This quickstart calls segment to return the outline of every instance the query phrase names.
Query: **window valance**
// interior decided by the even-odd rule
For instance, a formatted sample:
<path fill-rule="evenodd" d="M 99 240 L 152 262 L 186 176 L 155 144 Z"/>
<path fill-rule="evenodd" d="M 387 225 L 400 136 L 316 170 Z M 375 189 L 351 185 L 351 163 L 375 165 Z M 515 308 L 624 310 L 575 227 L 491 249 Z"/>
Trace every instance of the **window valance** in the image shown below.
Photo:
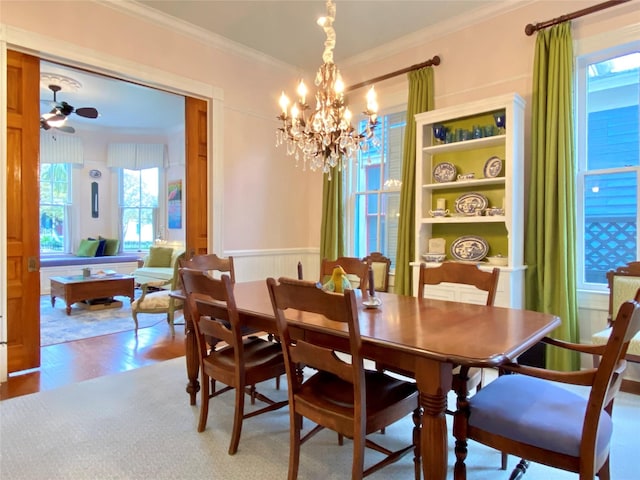
<path fill-rule="evenodd" d="M 78 137 L 60 134 L 56 134 L 46 131 L 40 131 L 40 163 L 47 163 L 55 164 L 64 163 L 68 163 L 80 165 L 84 165 L 83 145 L 82 140 Z"/>
<path fill-rule="evenodd" d="M 140 170 L 148 168 L 166 168 L 166 144 L 152 144 L 112 143 L 108 145 L 107 162 L 108 167 L 123 168 L 134 170 Z"/>

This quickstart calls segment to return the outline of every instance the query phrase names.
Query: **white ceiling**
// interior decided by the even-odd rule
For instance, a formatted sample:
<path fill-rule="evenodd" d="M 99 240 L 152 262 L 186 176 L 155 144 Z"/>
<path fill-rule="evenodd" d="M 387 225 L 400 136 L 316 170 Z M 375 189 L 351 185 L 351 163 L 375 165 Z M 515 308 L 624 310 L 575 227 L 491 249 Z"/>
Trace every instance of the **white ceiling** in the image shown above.
<path fill-rule="evenodd" d="M 216 34 L 290 64 L 311 72 L 318 68 L 322 61 L 323 45 L 326 37 L 322 28 L 315 23 L 318 18 L 326 15 L 325 0 L 162 0 L 139 0 L 135 2 Z M 399 39 L 415 32 L 427 29 L 454 17 L 473 14 L 490 6 L 505 3 L 505 0 L 335 0 L 336 10 L 334 25 L 336 36 L 334 55 L 336 63 Z"/>
<path fill-rule="evenodd" d="M 222 37 L 287 63 L 312 72 L 322 63 L 322 52 L 325 39 L 324 31 L 316 23 L 317 18 L 326 14 L 325 2 L 321 0 L 296 0 L 282 1 L 260 0 L 139 0 L 122 3 L 161 21 L 175 23 L 177 28 L 195 30 L 218 39 Z M 475 12 L 520 0 L 337 0 L 334 26 L 336 33 L 335 62 L 340 62 L 425 29 L 451 21 L 456 18 L 473 16 Z M 75 107 L 95 107 L 100 113 L 99 119 L 86 119 L 72 113 L 67 122 L 77 130 L 83 126 L 131 128 L 145 128 L 155 130 L 166 130 L 183 121 L 184 104 L 183 97 L 42 61 L 41 72 L 65 75 L 73 78 L 83 84 L 77 92 L 65 88 L 57 94 L 58 101 L 65 101 Z M 41 85 L 41 114 L 50 111 L 53 95 L 46 83 Z"/>

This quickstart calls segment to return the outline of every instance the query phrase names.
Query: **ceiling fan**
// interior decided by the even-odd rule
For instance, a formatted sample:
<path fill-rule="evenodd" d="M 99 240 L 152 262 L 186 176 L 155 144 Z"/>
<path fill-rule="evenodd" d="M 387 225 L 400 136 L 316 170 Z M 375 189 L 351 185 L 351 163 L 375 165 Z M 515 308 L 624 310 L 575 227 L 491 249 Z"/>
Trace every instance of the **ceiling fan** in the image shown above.
<path fill-rule="evenodd" d="M 75 133 L 75 128 L 64 124 L 68 116 L 73 113 L 86 118 L 98 118 L 98 113 L 97 109 L 93 107 L 86 107 L 76 108 L 64 101 L 60 102 L 57 101 L 57 94 L 62 88 L 58 85 L 49 85 L 49 89 L 53 92 L 53 109 L 48 113 L 43 114 L 40 119 L 40 127 L 45 130 L 53 128 L 68 133 Z"/>

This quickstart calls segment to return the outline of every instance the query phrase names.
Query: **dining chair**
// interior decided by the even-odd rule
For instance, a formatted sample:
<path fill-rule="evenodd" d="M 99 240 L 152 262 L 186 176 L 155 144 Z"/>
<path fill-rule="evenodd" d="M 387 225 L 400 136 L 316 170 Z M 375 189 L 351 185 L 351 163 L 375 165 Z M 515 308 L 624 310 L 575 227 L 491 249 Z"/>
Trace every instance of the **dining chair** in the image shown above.
<path fill-rule="evenodd" d="M 640 331 L 640 302 L 630 300 L 621 305 L 606 345 L 576 344 L 545 337 L 544 342 L 556 347 L 586 354 L 598 354 L 602 357 L 597 368 L 570 372 L 530 367 L 514 363 L 503 366 L 505 370 L 512 373 L 500 376 L 462 404 L 455 416 L 453 429 L 456 440 L 456 463 L 454 468 L 456 480 L 466 480 L 467 439 L 471 439 L 506 453 L 516 455 L 522 459 L 510 478 L 517 479 L 525 472 L 530 461 L 577 473 L 580 480 L 593 480 L 596 475 L 602 480 L 610 480 L 609 462 L 611 437 L 613 425 L 611 416 L 615 397 L 620 388 L 627 362 L 624 358 L 630 339 Z M 589 387 L 588 397 L 579 390 L 571 389 L 570 384 Z"/>
<path fill-rule="evenodd" d="M 488 307 L 494 305 L 500 271 L 497 267 L 488 271 L 480 270 L 476 264 L 457 262 L 444 262 L 437 267 L 427 267 L 426 263 L 421 263 L 419 272 L 418 297 L 424 297 L 428 290 L 429 286 L 445 283 L 474 286 L 479 292 L 486 292 L 485 303 Z M 481 389 L 484 379 L 484 371 L 478 368 L 458 367 L 454 370 L 454 381 L 465 381 L 468 391 Z"/>
<path fill-rule="evenodd" d="M 212 276 L 217 277 L 225 273 L 229 275 L 232 283 L 235 283 L 235 275 L 234 260 L 232 256 L 226 257 L 221 257 L 216 254 L 202 254 L 198 255 L 195 255 L 188 259 L 184 258 L 180 261 L 180 267 L 205 271 L 210 272 Z"/>
<path fill-rule="evenodd" d="M 174 321 L 176 312 L 184 308 L 181 300 L 175 298 L 170 295 L 171 291 L 175 290 L 179 282 L 179 277 L 178 270 L 180 261 L 184 256 L 184 252 L 179 255 L 174 263 L 172 277 L 168 280 L 140 284 L 141 296 L 132 302 L 131 307 L 132 316 L 135 324 L 135 329 L 136 335 L 139 327 L 138 315 L 142 313 L 148 313 L 152 314 L 163 313 L 167 313 L 167 322 L 169 325 L 172 337 L 175 337 L 175 330 Z"/>
<path fill-rule="evenodd" d="M 257 415 L 275 410 L 287 405 L 287 401 L 276 402 L 257 392 L 255 385 L 272 378 L 277 379 L 286 373 L 282 351 L 279 345 L 255 336 L 243 336 L 240 319 L 237 311 L 231 279 L 226 273 L 218 280 L 205 271 L 185 268 L 180 268 L 180 276 L 191 314 L 198 346 L 201 381 L 201 403 L 199 420 L 197 429 L 199 433 L 206 429 L 210 399 L 230 390 L 235 390 L 235 408 L 232 433 L 228 452 L 231 456 L 237 452 L 241 434 L 243 420 Z M 245 394 L 250 395 L 253 404 L 256 399 L 268 404 L 264 407 L 245 414 Z M 224 341 L 225 345 L 218 348 L 210 347 L 204 336 L 209 336 Z M 216 390 L 216 381 L 222 383 L 226 386 Z"/>
<path fill-rule="evenodd" d="M 290 448 L 288 478 L 294 480 L 298 474 L 301 445 L 323 428 L 328 428 L 354 441 L 351 479 L 360 479 L 399 459 L 410 452 L 414 451 L 414 472 L 416 480 L 420 478 L 420 434 L 421 416 L 416 385 L 376 371 L 365 370 L 355 291 L 349 288 L 342 294 L 324 291 L 314 282 L 285 278 L 276 279 L 268 278 L 267 282 L 283 350 L 287 372 L 290 420 Z M 348 336 L 350 361 L 343 360 L 324 342 L 313 342 L 314 327 L 297 321 L 294 328 L 298 331 L 294 339 L 287 319 L 301 316 L 322 319 L 334 325 L 338 323 L 344 326 L 333 332 L 323 329 L 323 335 L 344 339 L 345 331 Z M 398 421 L 411 414 L 415 425 L 410 445 L 392 451 L 374 442 L 366 436 Z M 365 446 L 384 454 L 385 458 L 364 470 Z M 301 364 L 316 369 L 316 373 L 305 379 L 300 375 L 297 366 Z M 315 427 L 301 437 L 302 421 L 304 417 L 315 423 Z"/>
<path fill-rule="evenodd" d="M 352 287 L 357 288 L 364 292 L 368 289 L 368 264 L 361 259 L 356 257 L 349 257 L 343 256 L 333 260 L 331 260 L 324 258 L 321 263 L 320 274 L 320 283 L 325 284 L 329 279 L 333 273 L 335 267 L 340 266 L 345 272 Z"/>
<path fill-rule="evenodd" d="M 592 343 L 601 345 L 606 343 L 612 330 L 612 326 L 615 319 L 613 316 L 621 304 L 625 301 L 633 297 L 634 293 L 640 288 L 640 261 L 635 261 L 619 267 L 614 270 L 608 271 L 606 275 L 609 291 L 609 300 L 608 309 L 607 328 L 592 335 Z M 626 360 L 635 363 L 640 363 L 640 333 L 631 340 L 626 356 Z M 599 358 L 596 354 L 593 359 L 595 367 L 598 365 Z M 640 298 L 636 297 L 637 302 Z"/>
<path fill-rule="evenodd" d="M 384 292 L 389 292 L 389 278 L 391 266 L 391 259 L 385 256 L 380 252 L 372 252 L 362 259 L 373 269 L 374 287 L 375 291 Z"/>

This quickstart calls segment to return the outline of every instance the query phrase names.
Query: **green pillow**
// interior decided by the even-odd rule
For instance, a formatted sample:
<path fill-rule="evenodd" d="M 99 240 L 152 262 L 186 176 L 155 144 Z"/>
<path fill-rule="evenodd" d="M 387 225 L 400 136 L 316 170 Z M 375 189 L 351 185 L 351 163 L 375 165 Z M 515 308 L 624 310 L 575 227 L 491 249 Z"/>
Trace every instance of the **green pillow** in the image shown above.
<path fill-rule="evenodd" d="M 106 243 L 104 251 L 104 255 L 106 256 L 110 256 L 117 255 L 119 247 L 119 240 L 117 239 L 110 239 L 100 236 L 99 239 L 102 240 L 106 240 Z"/>
<path fill-rule="evenodd" d="M 76 256 L 83 257 L 94 257 L 96 253 L 99 246 L 99 240 L 94 240 L 82 239 L 79 246 Z"/>
<path fill-rule="evenodd" d="M 169 247 L 151 247 L 150 250 L 146 266 L 149 267 L 170 267 L 173 252 L 173 248 Z"/>

